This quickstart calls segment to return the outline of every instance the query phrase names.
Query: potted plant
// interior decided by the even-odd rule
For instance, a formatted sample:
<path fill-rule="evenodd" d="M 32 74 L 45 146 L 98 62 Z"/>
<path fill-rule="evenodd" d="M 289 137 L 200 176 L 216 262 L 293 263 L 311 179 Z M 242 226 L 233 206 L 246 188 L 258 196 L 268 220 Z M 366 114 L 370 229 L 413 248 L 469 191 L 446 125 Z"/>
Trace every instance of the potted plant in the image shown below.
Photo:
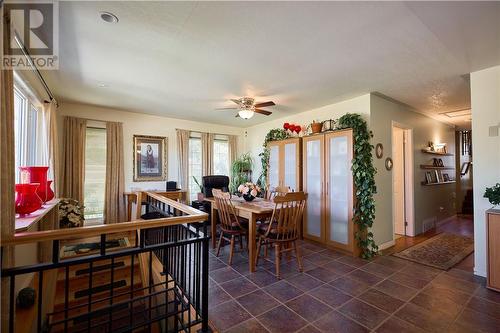
<path fill-rule="evenodd" d="M 483 197 L 488 199 L 491 204 L 495 206 L 500 205 L 500 183 L 497 183 L 497 184 L 493 186 L 488 188 L 488 186 L 486 189 Z"/>
<path fill-rule="evenodd" d="M 320 133 L 322 129 L 323 124 L 320 122 L 316 122 L 314 119 L 313 122 L 309 125 L 311 126 L 311 130 L 313 134 Z"/>
<path fill-rule="evenodd" d="M 261 188 L 257 185 L 251 182 L 247 182 L 244 184 L 242 184 L 238 186 L 238 192 L 241 193 L 244 199 L 249 202 L 255 199 L 260 193 L 261 192 Z"/>
<path fill-rule="evenodd" d="M 231 172 L 230 193 L 236 193 L 238 185 L 251 181 L 251 175 L 253 163 L 251 155 L 249 153 L 245 153 L 238 158 L 232 163 L 231 168 Z"/>
<path fill-rule="evenodd" d="M 197 193 L 197 199 L 199 202 L 203 202 L 204 201 L 203 186 L 199 183 L 198 179 L 194 176 L 192 176 L 194 181 L 199 188 L 200 190 L 201 191 Z"/>

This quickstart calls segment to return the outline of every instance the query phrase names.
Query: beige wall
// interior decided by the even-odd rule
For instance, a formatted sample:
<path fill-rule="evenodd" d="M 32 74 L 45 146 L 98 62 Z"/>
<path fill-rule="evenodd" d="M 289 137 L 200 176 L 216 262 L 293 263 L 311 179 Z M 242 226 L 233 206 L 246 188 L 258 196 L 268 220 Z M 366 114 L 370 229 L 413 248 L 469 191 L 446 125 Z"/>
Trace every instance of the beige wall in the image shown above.
<path fill-rule="evenodd" d="M 374 145 L 382 142 L 384 149 L 384 155 L 382 159 L 377 159 L 374 153 L 374 164 L 378 171 L 375 179 L 377 187 L 376 202 L 376 218 L 373 229 L 376 243 L 380 245 L 393 240 L 392 205 L 392 172 L 385 170 L 385 159 L 392 155 L 392 123 L 396 122 L 413 130 L 414 186 L 414 200 L 415 234 L 422 233 L 424 220 L 439 221 L 456 214 L 455 203 L 455 184 L 422 187 L 421 183 L 425 178 L 425 171 L 420 169 L 420 164 L 429 164 L 432 156 L 421 152 L 421 149 L 427 146 L 428 140 L 437 143 L 447 143 L 448 152 L 454 153 L 455 147 L 454 128 L 445 124 L 423 115 L 412 111 L 409 107 L 373 94 L 371 98 L 370 115 L 371 119 L 370 123 L 374 136 L 372 141 Z M 454 157 L 441 157 L 446 165 L 454 165 Z M 449 176 L 454 177 L 453 169 Z"/>
<path fill-rule="evenodd" d="M 117 121 L 123 123 L 125 159 L 125 186 L 127 190 L 131 187 L 137 187 L 145 189 L 165 189 L 165 182 L 133 182 L 133 134 L 143 135 L 166 136 L 168 141 L 168 167 L 167 180 L 178 180 L 178 170 L 175 128 L 187 129 L 195 131 L 237 135 L 240 136 L 238 142 L 240 152 L 243 148 L 242 133 L 245 131 L 241 128 L 233 127 L 191 121 L 129 112 L 81 104 L 64 103 L 62 102 L 58 111 L 62 117 L 66 115 L 84 118 L 105 121 Z M 62 118 L 59 123 L 62 127 Z"/>
<path fill-rule="evenodd" d="M 473 160 L 474 166 L 473 170 L 474 212 L 475 263 L 474 273 L 481 276 L 486 276 L 486 244 L 485 211 L 493 206 L 483 196 L 486 187 L 490 187 L 500 181 L 500 136 L 489 136 L 490 127 L 500 126 L 500 66 L 490 68 L 471 73 L 471 89 Z"/>
<path fill-rule="evenodd" d="M 366 94 L 352 99 L 314 109 L 310 110 L 304 112 L 273 120 L 265 123 L 250 127 L 246 129 L 245 144 L 245 151 L 250 152 L 254 160 L 253 178 L 255 182 L 261 174 L 261 163 L 258 154 L 262 152 L 262 146 L 266 135 L 272 128 L 282 128 L 283 123 L 287 122 L 302 125 L 309 125 L 313 120 L 320 121 L 331 119 L 336 119 L 347 113 L 357 113 L 363 115 L 366 121 L 369 121 L 370 105 L 370 95 Z"/>

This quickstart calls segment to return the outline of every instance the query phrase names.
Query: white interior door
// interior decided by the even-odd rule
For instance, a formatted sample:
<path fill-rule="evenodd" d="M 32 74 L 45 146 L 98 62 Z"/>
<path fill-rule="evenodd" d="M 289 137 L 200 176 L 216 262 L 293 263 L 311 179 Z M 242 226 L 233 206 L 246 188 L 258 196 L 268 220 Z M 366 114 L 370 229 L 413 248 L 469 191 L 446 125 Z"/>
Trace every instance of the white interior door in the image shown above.
<path fill-rule="evenodd" d="M 296 143 L 288 143 L 284 145 L 284 186 L 288 186 L 293 191 L 298 191 L 297 184 L 297 154 L 297 148 L 298 148 Z"/>
<path fill-rule="evenodd" d="M 305 147 L 305 153 L 306 155 L 304 161 L 305 165 L 304 168 L 306 173 L 305 176 L 305 190 L 308 194 L 308 197 L 306 211 L 306 234 L 318 238 L 322 238 L 321 229 L 322 221 L 321 217 L 322 187 L 322 173 L 321 169 L 322 161 L 322 149 L 323 151 L 322 137 L 318 137 L 317 139 L 307 140 Z"/>
<path fill-rule="evenodd" d="M 392 151 L 393 167 L 392 171 L 393 177 L 393 213 L 394 233 L 400 235 L 405 235 L 405 186 L 404 149 L 404 130 L 394 126 L 392 128 Z"/>
<path fill-rule="evenodd" d="M 280 185 L 279 182 L 279 172 L 280 168 L 279 161 L 279 146 L 277 145 L 271 145 L 270 148 L 269 167 L 268 174 L 269 184 L 270 188 L 274 188 Z"/>

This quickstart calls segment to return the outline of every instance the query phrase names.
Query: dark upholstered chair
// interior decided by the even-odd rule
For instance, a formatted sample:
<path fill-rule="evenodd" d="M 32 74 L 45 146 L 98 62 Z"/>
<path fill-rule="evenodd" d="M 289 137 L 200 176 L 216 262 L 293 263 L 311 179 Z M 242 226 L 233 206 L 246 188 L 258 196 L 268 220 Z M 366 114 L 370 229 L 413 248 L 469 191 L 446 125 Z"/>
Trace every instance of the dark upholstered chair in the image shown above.
<path fill-rule="evenodd" d="M 229 190 L 229 178 L 228 176 L 220 175 L 212 175 L 208 176 L 203 176 L 202 179 L 203 193 L 205 197 L 213 197 L 212 190 L 213 189 L 219 189 L 223 191 L 224 192 L 228 192 Z"/>

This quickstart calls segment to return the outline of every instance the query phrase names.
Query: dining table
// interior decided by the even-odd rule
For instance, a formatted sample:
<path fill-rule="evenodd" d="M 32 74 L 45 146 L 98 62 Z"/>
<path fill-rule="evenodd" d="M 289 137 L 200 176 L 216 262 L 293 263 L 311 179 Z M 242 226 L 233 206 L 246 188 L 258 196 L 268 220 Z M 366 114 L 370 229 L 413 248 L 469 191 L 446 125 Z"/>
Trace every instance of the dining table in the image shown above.
<path fill-rule="evenodd" d="M 256 198 L 252 201 L 245 201 L 242 197 L 233 196 L 231 199 L 236 215 L 249 220 L 249 240 L 248 244 L 249 260 L 249 268 L 250 272 L 255 272 L 256 246 L 256 237 L 257 221 L 261 221 L 271 216 L 275 207 L 275 203 L 269 200 L 261 198 Z M 211 235 L 212 247 L 215 248 L 217 239 L 216 235 L 217 219 L 218 221 L 217 205 L 214 197 L 206 197 L 205 201 L 211 203 Z"/>

